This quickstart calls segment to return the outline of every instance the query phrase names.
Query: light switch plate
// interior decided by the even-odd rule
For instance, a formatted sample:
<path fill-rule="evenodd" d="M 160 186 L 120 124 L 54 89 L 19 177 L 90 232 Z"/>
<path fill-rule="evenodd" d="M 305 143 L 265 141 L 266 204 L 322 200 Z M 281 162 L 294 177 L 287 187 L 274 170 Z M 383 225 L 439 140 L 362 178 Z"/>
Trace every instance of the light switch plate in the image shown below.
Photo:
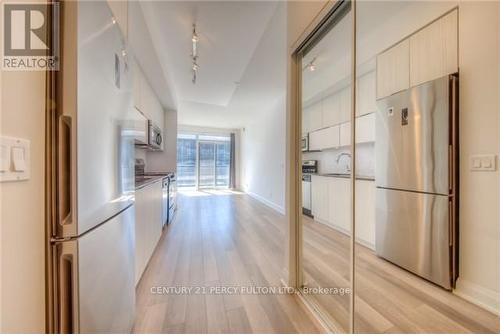
<path fill-rule="evenodd" d="M 1 136 L 0 141 L 1 152 L 0 157 L 0 182 L 28 180 L 30 177 L 30 141 L 25 139 Z"/>
<path fill-rule="evenodd" d="M 473 171 L 496 171 L 496 155 L 492 154 L 486 154 L 482 155 L 474 155 L 470 156 L 470 170 Z"/>

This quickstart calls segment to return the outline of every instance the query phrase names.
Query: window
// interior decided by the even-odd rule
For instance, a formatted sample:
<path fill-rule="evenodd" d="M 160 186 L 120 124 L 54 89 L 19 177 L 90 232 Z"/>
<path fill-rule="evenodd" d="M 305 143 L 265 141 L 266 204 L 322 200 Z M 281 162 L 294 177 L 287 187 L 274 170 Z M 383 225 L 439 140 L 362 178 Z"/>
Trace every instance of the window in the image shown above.
<path fill-rule="evenodd" d="M 221 187 L 225 188 L 229 187 L 230 181 L 231 159 L 231 144 L 230 137 L 226 135 L 207 135 L 185 134 L 179 134 L 177 144 L 177 161 L 178 187 L 187 187 L 210 188 Z"/>

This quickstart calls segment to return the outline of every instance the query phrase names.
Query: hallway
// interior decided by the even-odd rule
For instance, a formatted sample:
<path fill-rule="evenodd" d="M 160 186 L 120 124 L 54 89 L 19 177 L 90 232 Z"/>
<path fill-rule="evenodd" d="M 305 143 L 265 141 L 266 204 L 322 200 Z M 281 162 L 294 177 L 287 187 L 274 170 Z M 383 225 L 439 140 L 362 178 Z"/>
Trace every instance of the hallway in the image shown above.
<path fill-rule="evenodd" d="M 196 294 L 196 287 L 235 286 L 280 287 L 281 271 L 284 265 L 285 227 L 285 217 L 243 193 L 227 191 L 199 192 L 180 192 L 177 216 L 162 237 L 137 289 L 137 316 L 134 332 L 139 333 L 157 332 L 182 333 L 313 333 L 320 332 L 294 296 L 283 294 L 252 295 L 228 294 Z M 182 287 L 193 287 L 191 294 L 184 293 L 160 294 L 151 292 L 165 291 L 164 287 Z"/>

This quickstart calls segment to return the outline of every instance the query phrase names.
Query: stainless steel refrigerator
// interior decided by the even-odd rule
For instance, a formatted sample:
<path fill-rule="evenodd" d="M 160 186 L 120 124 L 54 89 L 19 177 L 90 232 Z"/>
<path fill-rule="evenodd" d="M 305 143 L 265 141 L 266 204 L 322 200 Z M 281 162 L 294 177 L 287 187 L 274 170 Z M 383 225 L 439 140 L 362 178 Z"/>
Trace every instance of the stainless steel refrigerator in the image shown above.
<path fill-rule="evenodd" d="M 49 331 L 60 333 L 130 333 L 134 321 L 135 311 L 134 256 L 135 252 L 134 183 L 134 144 L 130 129 L 133 110 L 131 79 L 124 39 L 106 2 L 66 1 L 61 3 L 61 70 L 54 77 L 54 117 L 48 124 L 49 159 L 54 165 L 48 169 L 49 210 L 52 214 L 48 220 L 48 315 Z"/>
<path fill-rule="evenodd" d="M 458 276 L 458 93 L 458 75 L 450 75 L 417 86 L 377 101 L 378 109 L 376 116 L 376 254 L 414 273 L 447 289 L 452 289 Z"/>

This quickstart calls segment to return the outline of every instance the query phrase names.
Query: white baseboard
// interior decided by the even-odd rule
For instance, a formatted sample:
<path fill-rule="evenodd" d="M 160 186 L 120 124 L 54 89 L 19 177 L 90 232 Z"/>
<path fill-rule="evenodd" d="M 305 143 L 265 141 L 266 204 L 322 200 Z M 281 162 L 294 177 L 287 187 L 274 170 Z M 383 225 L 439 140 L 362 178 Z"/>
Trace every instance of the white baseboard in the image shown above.
<path fill-rule="evenodd" d="M 481 286 L 475 283 L 459 278 L 457 282 L 457 288 L 453 292 L 454 294 L 495 314 L 500 316 L 500 293 Z"/>
<path fill-rule="evenodd" d="M 264 204 L 269 207 L 282 214 L 285 215 L 285 211 L 284 207 L 278 205 L 259 195 L 255 193 L 248 191 L 246 193 L 253 198 Z"/>

